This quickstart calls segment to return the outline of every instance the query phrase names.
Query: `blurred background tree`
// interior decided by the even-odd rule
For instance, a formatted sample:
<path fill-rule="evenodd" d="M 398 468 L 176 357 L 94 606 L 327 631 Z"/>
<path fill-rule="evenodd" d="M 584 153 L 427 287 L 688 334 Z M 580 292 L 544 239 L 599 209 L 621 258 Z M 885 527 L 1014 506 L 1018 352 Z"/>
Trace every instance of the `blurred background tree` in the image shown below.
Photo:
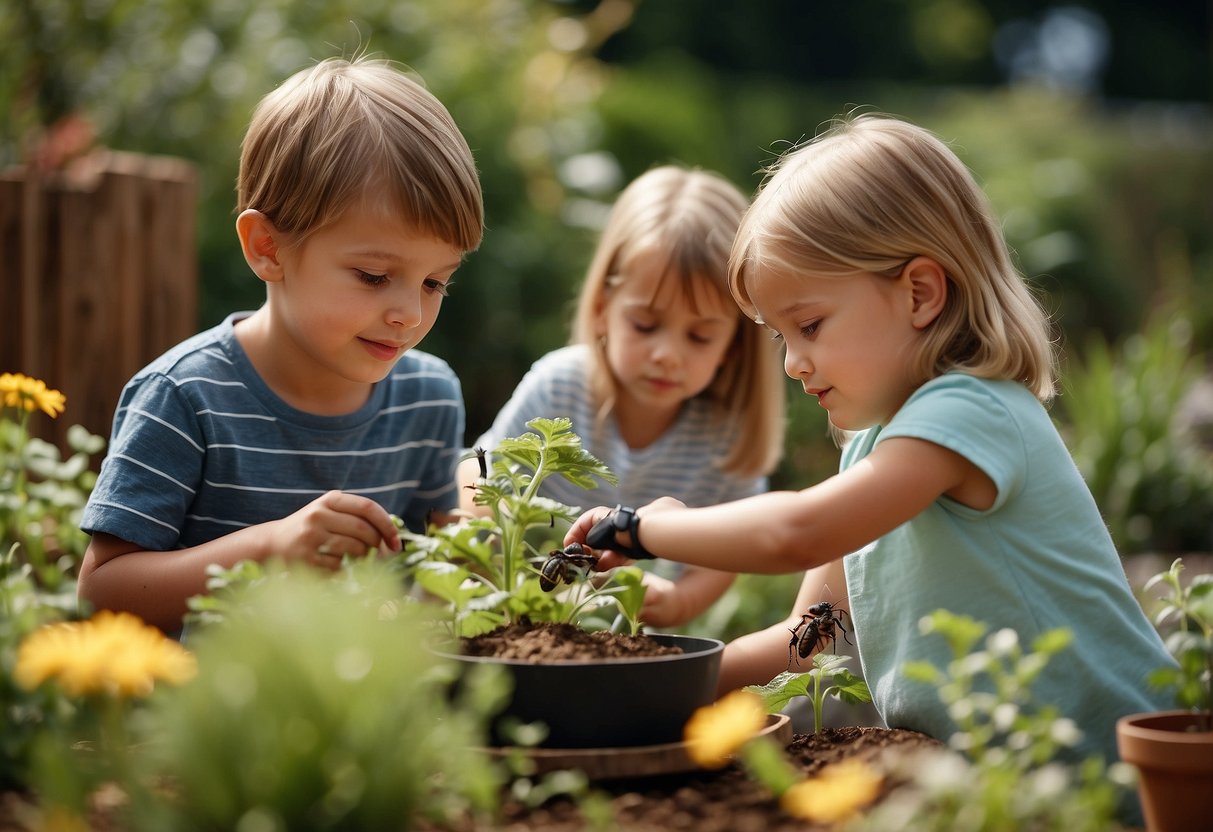
<path fill-rule="evenodd" d="M 371 52 L 411 66 L 452 112 L 476 154 L 485 191 L 487 235 L 457 276 L 456 286 L 424 348 L 447 359 L 464 381 L 470 441 L 485 428 L 533 359 L 567 340 L 569 312 L 603 217 L 619 188 L 652 165 L 675 161 L 719 170 L 748 192 L 759 186 L 762 167 L 835 116 L 859 108 L 899 114 L 932 129 L 954 146 L 983 182 L 1002 217 L 1021 268 L 1047 296 L 1069 364 L 1080 370 L 1087 343 L 1119 344 L 1143 327 L 1150 311 L 1164 301 L 1184 311 L 1188 335 L 1181 345 L 1203 371 L 1213 334 L 1213 26 L 1210 3 L 1185 0 L 1056 3 L 1033 0 L 866 0 L 838 3 L 793 0 L 152 0 L 11 0 L 0 6 L 0 164 L 23 162 L 61 118 L 83 115 L 105 147 L 186 158 L 199 166 L 202 179 L 198 256 L 202 278 L 199 329 L 261 302 L 264 290 L 246 269 L 233 233 L 234 188 L 240 139 L 256 100 L 289 74 L 323 57 Z M 803 487 L 835 471 L 838 453 L 826 436 L 824 413 L 791 397 L 788 455 L 774 480 L 777 487 Z M 1173 545 L 1213 549 L 1213 499 L 1181 488 L 1192 531 Z M 1064 425 L 1104 423 L 1068 415 L 1086 404 L 1066 394 L 1055 412 Z M 1164 537 L 1150 531 L 1117 540 L 1128 552 L 1154 545 Z"/>

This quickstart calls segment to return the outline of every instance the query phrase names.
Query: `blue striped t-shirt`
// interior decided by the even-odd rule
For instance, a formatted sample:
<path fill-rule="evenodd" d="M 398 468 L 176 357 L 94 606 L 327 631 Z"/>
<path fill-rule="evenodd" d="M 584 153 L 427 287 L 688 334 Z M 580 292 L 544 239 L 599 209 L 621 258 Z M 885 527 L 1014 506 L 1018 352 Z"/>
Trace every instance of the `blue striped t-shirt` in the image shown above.
<path fill-rule="evenodd" d="M 83 515 L 82 528 L 89 533 L 104 532 L 153 551 L 192 547 L 239 529 L 285 517 L 333 488 L 370 497 L 420 531 L 429 511 L 454 509 L 458 501 L 455 471 L 463 442 L 465 412 L 459 380 L 444 361 L 415 349 L 406 353 L 358 411 L 338 416 L 320 416 L 297 410 L 278 397 L 260 378 L 234 335 L 234 323 L 250 313 L 235 313 L 215 327 L 181 343 L 136 374 L 123 389 L 115 417 L 108 453 Z"/>

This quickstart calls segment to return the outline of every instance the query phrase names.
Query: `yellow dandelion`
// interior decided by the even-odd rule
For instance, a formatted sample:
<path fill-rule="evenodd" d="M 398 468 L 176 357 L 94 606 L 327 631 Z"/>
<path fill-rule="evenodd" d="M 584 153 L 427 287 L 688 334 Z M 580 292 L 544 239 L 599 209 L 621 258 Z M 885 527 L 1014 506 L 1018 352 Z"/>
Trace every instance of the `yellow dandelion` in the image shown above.
<path fill-rule="evenodd" d="M 25 688 L 32 689 L 52 679 L 69 695 L 75 697 L 101 693 L 125 697 L 141 697 L 150 694 L 157 680 L 180 685 L 196 674 L 195 658 L 178 643 L 132 614 L 101 611 L 90 620 L 82 622 L 63 622 L 47 625 L 30 634 L 20 645 L 14 675 L 16 681 Z"/>
<path fill-rule="evenodd" d="M 800 819 L 827 824 L 837 823 L 848 819 L 873 802 L 879 795 L 882 782 L 882 776 L 868 763 L 851 759 L 825 767 L 817 777 L 806 780 L 791 787 L 782 795 L 781 802 L 782 808 L 789 814 Z"/>
<path fill-rule="evenodd" d="M 60 391 L 48 388 L 45 382 L 20 374 L 3 373 L 0 377 L 0 399 L 4 406 L 22 409 L 30 412 L 39 408 L 53 419 L 65 410 L 65 397 Z"/>
<path fill-rule="evenodd" d="M 730 757 L 762 729 L 766 721 L 766 714 L 761 697 L 744 690 L 736 690 L 714 703 L 696 710 L 688 721 L 684 729 L 684 737 L 689 755 L 694 762 L 706 768 L 720 768 L 728 763 Z"/>

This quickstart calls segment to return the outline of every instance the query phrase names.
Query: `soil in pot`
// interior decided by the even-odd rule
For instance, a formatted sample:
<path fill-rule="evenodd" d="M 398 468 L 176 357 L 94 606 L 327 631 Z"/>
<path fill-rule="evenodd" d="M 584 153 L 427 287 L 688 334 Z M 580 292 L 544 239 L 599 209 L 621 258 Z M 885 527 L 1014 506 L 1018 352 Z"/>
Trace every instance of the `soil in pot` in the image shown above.
<path fill-rule="evenodd" d="M 514 689 L 509 703 L 493 724 L 491 740 L 495 745 L 512 745 L 508 726 L 512 721 L 545 723 L 549 731 L 540 748 L 613 748 L 655 745 L 680 741 L 682 728 L 696 709 L 712 702 L 715 695 L 723 644 L 720 640 L 666 634 L 638 635 L 586 632 L 573 625 L 523 622 L 463 641 L 456 661 L 467 664 L 483 662 L 501 665 L 511 674 Z"/>

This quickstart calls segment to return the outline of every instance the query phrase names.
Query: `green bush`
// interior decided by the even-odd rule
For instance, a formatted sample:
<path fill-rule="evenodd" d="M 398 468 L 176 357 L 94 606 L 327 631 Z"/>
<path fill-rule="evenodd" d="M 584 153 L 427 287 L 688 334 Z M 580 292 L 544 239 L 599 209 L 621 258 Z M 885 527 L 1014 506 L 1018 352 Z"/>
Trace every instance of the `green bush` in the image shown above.
<path fill-rule="evenodd" d="M 1096 336 L 1089 341 L 1081 359 L 1072 359 L 1064 375 L 1060 414 L 1068 444 L 1121 552 L 1210 550 L 1213 546 L 1213 467 L 1208 452 L 1175 428 L 1175 411 L 1202 371 L 1201 361 L 1190 352 L 1191 328 L 1185 316 L 1165 307 L 1154 314 L 1142 333 L 1130 336 L 1115 346 Z"/>
<path fill-rule="evenodd" d="M 398 574 L 386 564 L 364 559 L 339 579 L 302 569 L 269 571 L 263 580 L 234 588 L 243 594 L 221 621 L 186 637 L 198 660 L 198 676 L 190 683 L 155 696 L 138 727 L 147 742 L 142 783 L 165 774 L 168 799 L 143 796 L 134 815 L 140 828 L 298 830 L 347 829 L 407 829 L 419 818 L 440 818 L 469 810 L 491 812 L 501 783 L 493 763 L 475 748 L 484 745 L 486 719 L 502 705 L 507 681 L 491 672 L 465 678 L 457 697 L 449 692 L 454 670 L 426 648 L 427 626 L 418 606 L 402 601 Z"/>

